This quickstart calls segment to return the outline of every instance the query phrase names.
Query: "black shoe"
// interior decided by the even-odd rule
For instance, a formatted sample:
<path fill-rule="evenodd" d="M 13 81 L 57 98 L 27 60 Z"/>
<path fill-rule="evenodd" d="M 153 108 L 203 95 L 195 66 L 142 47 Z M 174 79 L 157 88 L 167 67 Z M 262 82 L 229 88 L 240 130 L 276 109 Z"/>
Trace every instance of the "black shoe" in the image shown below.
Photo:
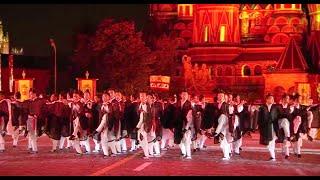
<path fill-rule="evenodd" d="M 290 157 L 287 155 L 286 154 L 285 159 L 288 159 Z"/>
<path fill-rule="evenodd" d="M 242 148 L 240 146 L 239 150 L 242 151 Z"/>
<path fill-rule="evenodd" d="M 0 153 L 2 153 L 6 150 L 0 150 Z"/>
<path fill-rule="evenodd" d="M 308 140 L 312 142 L 313 140 L 313 138 L 309 135 L 307 135 Z"/>
<path fill-rule="evenodd" d="M 297 157 L 300 158 L 301 158 L 301 154 L 298 154 Z"/>
<path fill-rule="evenodd" d="M 196 148 L 196 151 L 200 151 L 200 148 Z"/>
<path fill-rule="evenodd" d="M 194 149 L 191 151 L 195 152 L 198 150 Z"/>
<path fill-rule="evenodd" d="M 1 134 L 2 138 L 3 137 L 6 135 L 6 131 L 2 131 Z"/>
<path fill-rule="evenodd" d="M 75 140 L 75 136 L 73 135 L 72 134 L 69 138 L 69 140 Z"/>
<path fill-rule="evenodd" d="M 16 148 L 18 146 L 14 145 L 13 144 L 13 148 Z"/>

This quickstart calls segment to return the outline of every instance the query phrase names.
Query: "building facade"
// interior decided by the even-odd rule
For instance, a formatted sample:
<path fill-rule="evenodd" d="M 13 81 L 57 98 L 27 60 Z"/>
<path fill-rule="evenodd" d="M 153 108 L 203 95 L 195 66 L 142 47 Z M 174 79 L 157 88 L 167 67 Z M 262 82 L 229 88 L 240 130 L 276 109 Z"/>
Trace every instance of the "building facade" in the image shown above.
<path fill-rule="evenodd" d="M 179 44 L 178 52 L 182 63 L 181 67 L 176 68 L 181 71 L 181 76 L 173 78 L 179 84 L 192 92 L 204 94 L 211 94 L 213 89 L 224 89 L 235 93 L 239 93 L 253 100 L 261 98 L 265 93 L 274 93 L 277 100 L 285 92 L 291 93 L 296 92 L 312 98 L 319 102 L 320 92 L 320 79 L 319 75 L 320 69 L 320 4 L 310 4 L 306 5 L 298 4 L 151 4 L 149 8 L 149 14 L 155 27 L 165 27 L 163 31 L 173 39 L 178 40 Z"/>

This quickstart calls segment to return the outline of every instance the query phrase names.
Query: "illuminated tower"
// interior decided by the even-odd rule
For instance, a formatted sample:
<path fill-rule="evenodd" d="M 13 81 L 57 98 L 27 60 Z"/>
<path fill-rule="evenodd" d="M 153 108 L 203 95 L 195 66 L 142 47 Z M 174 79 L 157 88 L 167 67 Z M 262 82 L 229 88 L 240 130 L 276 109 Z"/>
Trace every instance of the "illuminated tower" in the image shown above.
<path fill-rule="evenodd" d="M 239 12 L 240 4 L 196 4 L 195 7 L 193 31 L 193 43 L 197 44 L 210 43 L 239 43 L 240 38 L 239 33 Z"/>
<path fill-rule="evenodd" d="M 5 54 L 9 54 L 9 36 L 7 31 L 6 36 L 3 37 L 2 48 L 2 52 L 0 53 Z"/>
<path fill-rule="evenodd" d="M 177 15 L 177 4 L 150 4 L 149 7 L 149 16 L 153 17 L 158 20 L 167 20 L 175 18 Z"/>
<path fill-rule="evenodd" d="M 3 28 L 2 21 L 0 21 L 0 53 L 2 53 L 2 49 L 3 37 Z"/>
<path fill-rule="evenodd" d="M 265 40 L 270 42 L 274 44 L 287 44 L 290 38 L 290 37 L 294 37 L 298 44 L 301 42 L 302 38 L 302 34 L 306 31 L 307 23 L 306 16 L 302 10 L 302 5 L 300 4 L 274 4 L 274 11 L 271 17 L 270 17 L 267 22 L 268 26 L 267 36 L 266 34 Z"/>
<path fill-rule="evenodd" d="M 308 4 L 309 13 L 311 25 L 311 30 L 314 31 L 320 31 L 320 4 Z"/>
<path fill-rule="evenodd" d="M 245 5 L 241 5 L 240 12 L 240 17 L 239 15 L 240 22 L 241 40 L 243 43 L 250 42 L 256 42 L 254 43 L 260 42 L 264 43 L 264 39 L 267 29 L 267 22 L 268 18 L 272 15 L 273 9 L 273 5 L 271 4 L 243 4 Z"/>

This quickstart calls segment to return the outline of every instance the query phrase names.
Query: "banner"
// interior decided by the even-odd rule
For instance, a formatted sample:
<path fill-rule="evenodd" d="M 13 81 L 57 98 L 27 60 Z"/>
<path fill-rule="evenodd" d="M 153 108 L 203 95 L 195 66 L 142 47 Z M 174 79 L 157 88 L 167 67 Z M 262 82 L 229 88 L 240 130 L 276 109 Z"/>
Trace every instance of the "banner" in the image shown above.
<path fill-rule="evenodd" d="M 76 79 L 78 82 L 78 90 L 83 91 L 81 92 L 86 92 L 84 91 L 89 90 L 91 98 L 92 100 L 96 94 L 96 81 L 99 79 L 86 79 L 78 78 Z"/>
<path fill-rule="evenodd" d="M 308 105 L 308 98 L 309 98 L 311 94 L 310 85 L 309 83 L 298 83 L 298 93 L 302 96 L 302 100 L 301 104 L 304 105 Z"/>
<path fill-rule="evenodd" d="M 169 76 L 165 76 L 153 75 L 154 76 L 150 76 L 150 87 L 151 89 L 160 90 L 168 91 L 169 89 L 170 82 L 170 78 Z"/>
<path fill-rule="evenodd" d="M 21 100 L 23 101 L 29 99 L 29 91 L 31 87 L 32 89 L 32 80 L 27 79 L 25 80 L 21 80 L 23 79 L 17 81 L 18 83 L 18 89 L 16 90 L 20 91 L 21 95 Z"/>

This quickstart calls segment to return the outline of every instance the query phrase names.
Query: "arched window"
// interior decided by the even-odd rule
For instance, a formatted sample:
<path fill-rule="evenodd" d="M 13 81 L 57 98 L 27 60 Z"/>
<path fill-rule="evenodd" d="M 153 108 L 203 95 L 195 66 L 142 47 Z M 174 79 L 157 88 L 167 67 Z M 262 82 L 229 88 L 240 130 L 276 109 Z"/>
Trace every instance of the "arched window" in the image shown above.
<path fill-rule="evenodd" d="M 223 75 L 222 71 L 222 67 L 220 66 L 218 66 L 216 70 L 217 72 L 216 71 L 217 76 L 222 76 Z"/>
<path fill-rule="evenodd" d="M 256 65 L 254 69 L 254 75 L 258 76 L 262 75 L 262 70 L 261 66 L 257 65 Z"/>
<path fill-rule="evenodd" d="M 242 76 L 250 76 L 251 75 L 251 71 L 249 66 L 248 65 L 244 65 L 242 68 Z"/>

